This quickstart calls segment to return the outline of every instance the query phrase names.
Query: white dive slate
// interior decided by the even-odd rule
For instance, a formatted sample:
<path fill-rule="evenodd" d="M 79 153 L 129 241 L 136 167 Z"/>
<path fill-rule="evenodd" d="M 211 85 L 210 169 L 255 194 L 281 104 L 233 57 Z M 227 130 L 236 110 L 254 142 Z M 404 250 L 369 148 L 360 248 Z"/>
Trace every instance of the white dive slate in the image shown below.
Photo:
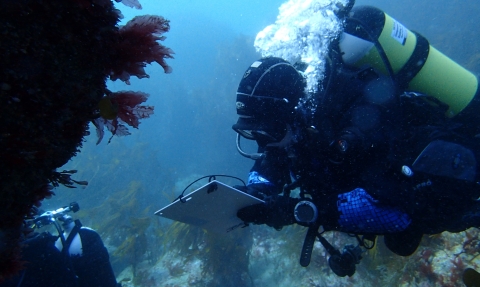
<path fill-rule="evenodd" d="M 226 233 L 238 227 L 242 227 L 243 223 L 236 215 L 238 210 L 244 207 L 265 202 L 234 188 L 218 181 L 214 180 L 201 187 L 180 199 L 175 200 L 174 202 L 155 212 L 155 214 L 163 217 L 204 228 L 210 231 L 221 233 Z"/>

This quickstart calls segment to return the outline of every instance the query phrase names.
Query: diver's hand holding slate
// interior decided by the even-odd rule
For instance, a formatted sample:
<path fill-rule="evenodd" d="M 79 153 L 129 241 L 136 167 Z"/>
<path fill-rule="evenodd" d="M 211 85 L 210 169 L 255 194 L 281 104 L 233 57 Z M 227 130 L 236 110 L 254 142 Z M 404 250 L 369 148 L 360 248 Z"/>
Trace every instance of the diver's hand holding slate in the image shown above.
<path fill-rule="evenodd" d="M 278 196 L 275 200 L 267 204 L 266 203 L 256 204 L 242 208 L 237 212 L 237 216 L 246 223 L 261 224 L 265 224 L 280 230 L 283 226 L 290 225 L 296 222 L 294 215 L 294 210 L 296 205 L 299 201 L 299 199 L 282 196 Z"/>

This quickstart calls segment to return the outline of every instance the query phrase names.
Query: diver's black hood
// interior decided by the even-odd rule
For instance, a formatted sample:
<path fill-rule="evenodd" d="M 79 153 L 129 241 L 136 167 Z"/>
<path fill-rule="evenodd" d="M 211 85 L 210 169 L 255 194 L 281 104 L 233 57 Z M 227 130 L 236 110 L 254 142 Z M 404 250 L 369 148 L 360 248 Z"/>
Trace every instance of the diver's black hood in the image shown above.
<path fill-rule="evenodd" d="M 291 123 L 299 99 L 303 96 L 305 87 L 305 79 L 291 64 L 281 58 L 271 57 L 267 57 L 256 61 L 248 68 L 244 74 L 237 91 L 237 96 L 236 107 L 239 118 L 238 122 L 232 127 L 235 130 L 261 130 L 278 129 L 278 125 L 284 126 L 287 123 Z"/>

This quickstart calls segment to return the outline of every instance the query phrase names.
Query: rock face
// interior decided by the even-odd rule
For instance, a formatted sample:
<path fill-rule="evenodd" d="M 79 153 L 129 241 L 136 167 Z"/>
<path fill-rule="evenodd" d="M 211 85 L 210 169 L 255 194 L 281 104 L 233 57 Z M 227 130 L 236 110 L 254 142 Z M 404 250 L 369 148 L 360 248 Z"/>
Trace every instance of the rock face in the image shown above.
<path fill-rule="evenodd" d="M 107 91 L 105 82 L 108 78 L 126 81 L 133 75 L 140 78 L 147 77 L 142 67 L 154 61 L 160 64 L 167 73 L 172 70 L 165 62 L 165 58 L 172 58 L 173 52 L 156 41 L 165 39 L 160 35 L 169 30 L 169 21 L 159 16 L 145 16 L 137 17 L 121 28 L 117 24 L 121 15 L 110 0 L 73 0 L 51 1 L 33 0 L 11 1 L 7 0 L 0 3 L 0 146 L 0 197 L 0 281 L 6 276 L 15 272 L 21 267 L 19 241 L 28 231 L 23 225 L 23 221 L 29 214 L 33 206 L 39 206 L 43 199 L 52 195 L 52 186 L 63 184 L 69 186 L 86 183 L 73 180 L 69 177 L 74 171 L 59 172 L 55 171 L 78 152 L 90 121 L 96 121 L 98 135 L 103 135 L 104 125 L 114 135 L 127 135 L 125 123 L 138 128 L 138 119 L 148 117 L 153 111 L 153 107 L 137 106 L 148 98 L 144 93 L 125 91 L 120 94 Z M 110 100 L 115 113 L 101 112 L 100 101 L 106 98 Z M 101 114 L 109 114 L 109 119 L 102 118 Z"/>

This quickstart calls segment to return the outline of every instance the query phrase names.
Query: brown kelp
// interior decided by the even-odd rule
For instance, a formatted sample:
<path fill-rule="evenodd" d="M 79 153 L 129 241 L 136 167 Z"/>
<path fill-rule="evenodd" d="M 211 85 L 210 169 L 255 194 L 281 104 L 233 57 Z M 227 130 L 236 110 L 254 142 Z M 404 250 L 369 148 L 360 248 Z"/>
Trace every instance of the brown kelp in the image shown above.
<path fill-rule="evenodd" d="M 119 79 L 128 83 L 130 76 L 147 77 L 144 68 L 147 63 L 158 62 L 168 74 L 171 70 L 164 60 L 172 57 L 173 52 L 158 42 L 169 29 L 169 21 L 159 16 L 144 16 L 136 17 L 124 26 L 120 27 L 118 22 L 121 15 L 110 0 L 64 0 L 56 1 L 28 0 L 0 2 L 0 111 L 2 115 L 0 127 L 0 179 L 2 183 L 0 210 L 0 281 L 6 276 L 15 272 L 21 267 L 19 241 L 27 231 L 23 226 L 23 221 L 34 205 L 39 205 L 43 199 L 52 195 L 52 185 L 65 184 L 69 186 L 86 183 L 69 178 L 74 171 L 57 172 L 56 169 L 62 166 L 79 151 L 90 122 L 95 122 L 101 140 L 104 126 L 114 135 L 128 135 L 126 124 L 137 128 L 139 119 L 148 117 L 153 111 L 153 107 L 139 105 L 147 99 L 145 94 L 131 91 L 116 93 L 106 90 L 106 79 Z M 137 1 L 126 1 L 131 5 L 139 7 Z"/>
<path fill-rule="evenodd" d="M 146 231 L 150 225 L 151 217 L 146 217 L 140 218 L 130 217 L 130 225 L 124 225 L 120 227 L 123 231 L 126 237 L 122 243 L 115 251 L 113 255 L 116 260 L 123 260 L 132 266 L 134 279 L 137 275 L 137 264 L 141 262 L 145 253 L 147 252 L 148 244 L 147 240 Z"/>
<path fill-rule="evenodd" d="M 248 271 L 249 263 L 249 256 L 253 241 L 251 232 L 234 232 L 223 234 L 219 234 L 203 229 L 200 227 L 186 224 L 175 221 L 168 226 L 164 231 L 162 235 L 162 245 L 165 252 L 162 257 L 158 260 L 157 265 L 168 270 L 169 279 L 184 277 L 191 285 L 212 286 L 254 286 Z M 197 273 L 189 269 L 191 265 L 198 265 L 194 262 L 197 262 L 201 272 Z"/>

